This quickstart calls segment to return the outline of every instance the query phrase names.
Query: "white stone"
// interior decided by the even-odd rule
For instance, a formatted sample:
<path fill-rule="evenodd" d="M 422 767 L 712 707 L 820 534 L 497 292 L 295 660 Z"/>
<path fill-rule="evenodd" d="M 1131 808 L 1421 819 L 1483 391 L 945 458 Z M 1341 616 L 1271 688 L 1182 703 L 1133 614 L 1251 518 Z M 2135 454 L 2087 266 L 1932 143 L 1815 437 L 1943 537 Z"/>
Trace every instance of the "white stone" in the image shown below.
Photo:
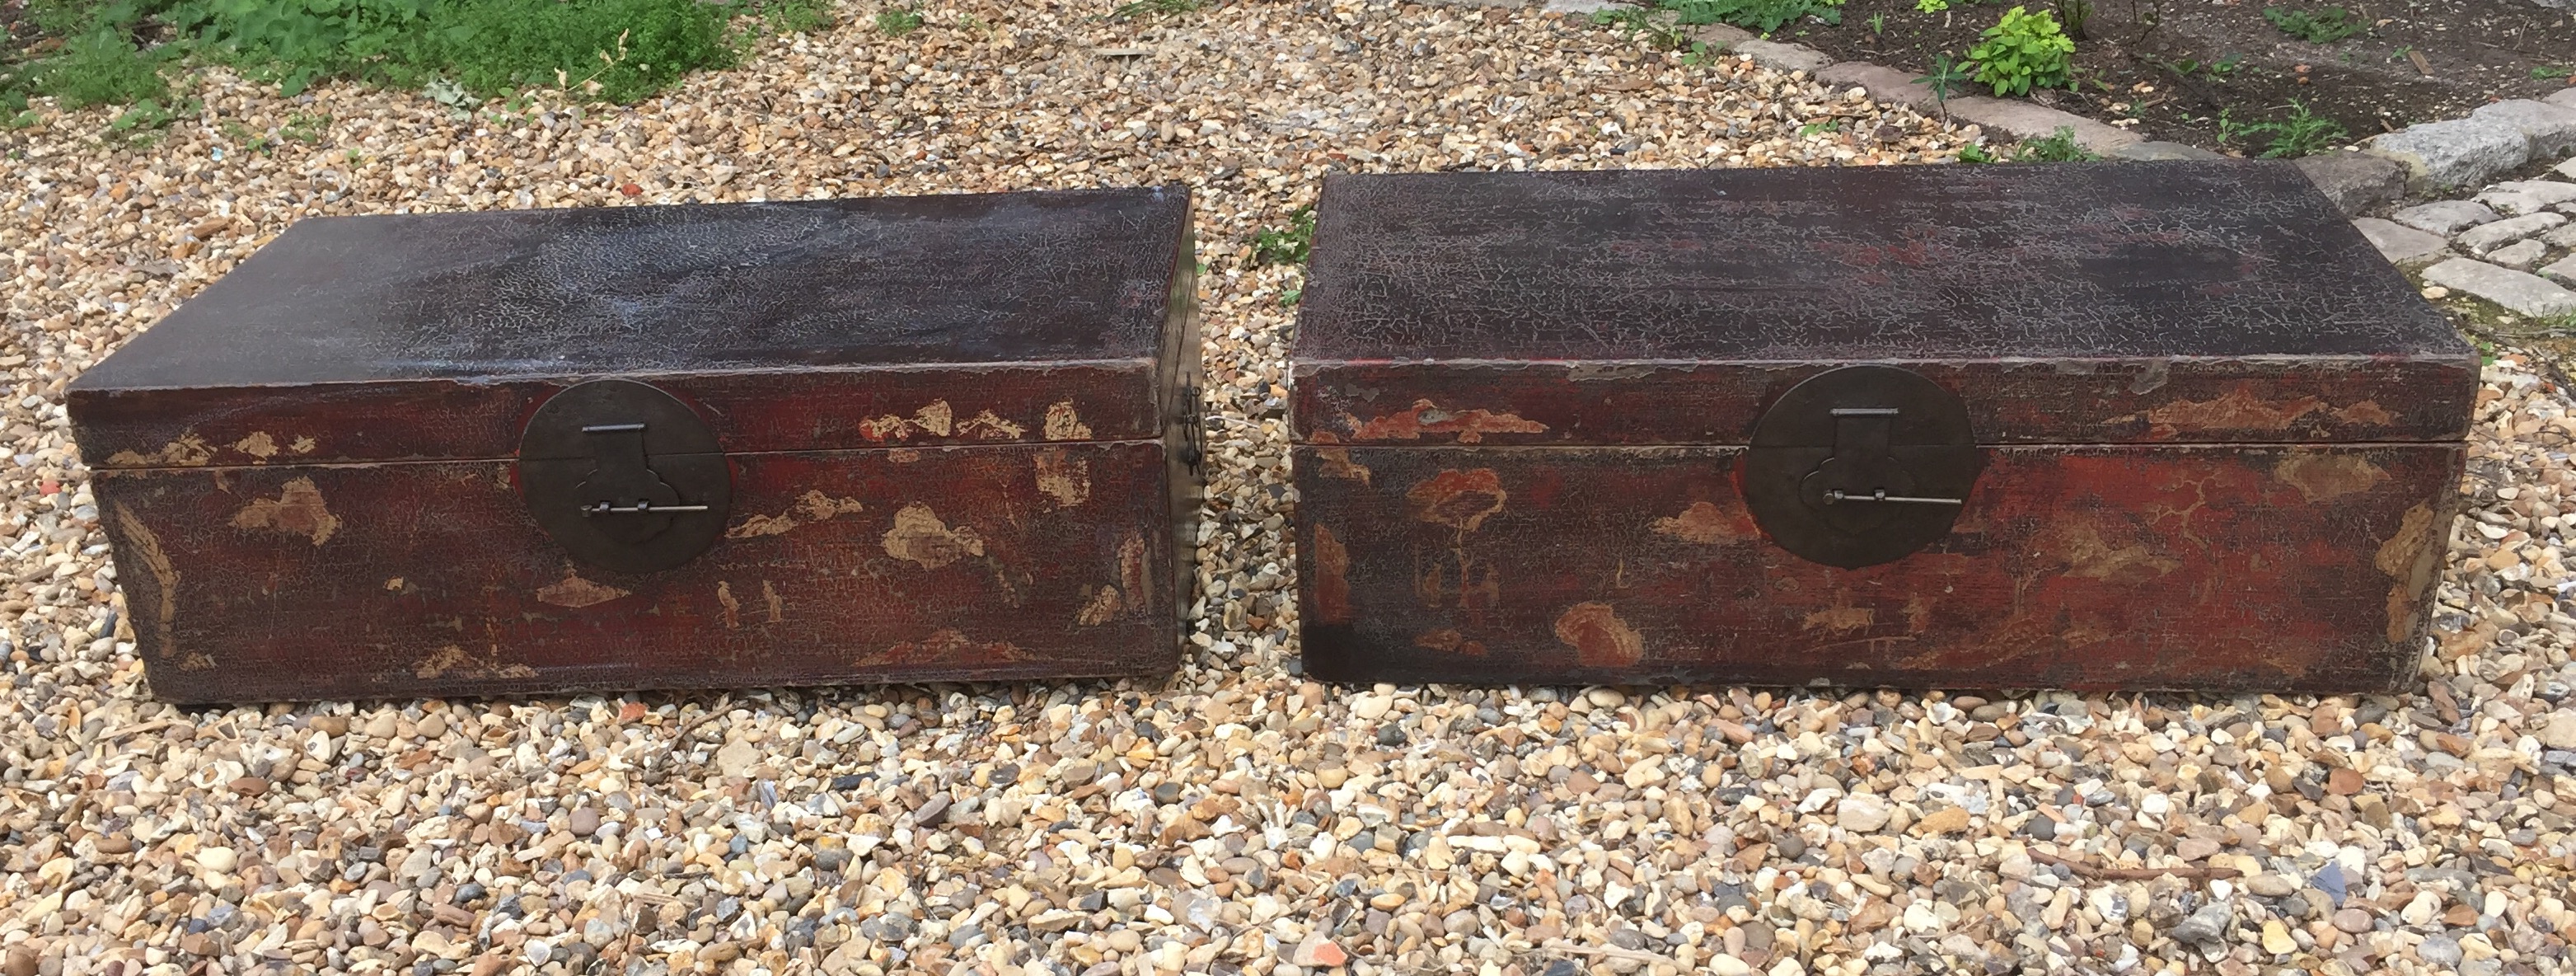
<path fill-rule="evenodd" d="M 2547 247 L 2537 240 L 2525 240 L 2495 250 L 2486 255 L 2486 260 L 2494 264 L 2516 270 L 2528 270 L 2546 256 Z"/>
<path fill-rule="evenodd" d="M 2528 194 L 2491 190 L 2478 194 L 2476 201 L 2504 214 L 2511 215 L 2524 215 L 2549 211 L 2551 202 Z"/>
<path fill-rule="evenodd" d="M 2531 142 L 2531 155 L 2542 158 L 2553 157 L 2576 147 L 2576 107 L 2564 107 L 2526 99 L 2513 99 L 2480 106 L 2471 112 L 2470 119 L 2497 122 L 2515 127 Z"/>
<path fill-rule="evenodd" d="M 2576 749 L 2576 712 L 2556 711 L 2551 714 L 2538 736 L 2544 745 L 2553 749 Z"/>
<path fill-rule="evenodd" d="M 1883 798 L 1871 794 L 1855 793 L 1842 798 L 1836 806 L 1836 823 L 1844 829 L 1853 833 L 1864 834 L 1873 833 L 1885 826 L 1891 817 L 1892 809 Z"/>
<path fill-rule="evenodd" d="M 2413 125 L 2401 131 L 2372 137 L 2364 150 L 2399 162 L 2408 168 L 2413 185 L 2447 188 L 2481 185 L 2523 164 L 2530 156 L 2530 139 L 2516 126 L 2492 119 L 2457 119 Z"/>
<path fill-rule="evenodd" d="M 193 857 L 198 866 L 206 870 L 216 872 L 230 872 L 238 863 L 238 856 L 235 851 L 227 847 L 214 846 L 197 849 Z"/>
<path fill-rule="evenodd" d="M 2417 267 L 2448 254 L 2447 241 L 2438 235 L 2377 218 L 2362 218 L 2354 221 L 2354 226 L 2393 264 L 2403 268 Z"/>
<path fill-rule="evenodd" d="M 2466 292 L 2520 314 L 2536 317 L 2548 317 L 2576 313 L 2576 293 L 2533 275 L 2467 259 L 2454 258 L 2434 265 L 2423 273 L 2427 282 Z"/>
<path fill-rule="evenodd" d="M 2481 255 L 2526 238 L 2533 237 L 2566 223 L 2568 219 L 2565 215 L 2554 213 L 2537 213 L 2502 220 L 2476 227 L 2457 235 L 2455 242 L 2472 253 Z"/>
<path fill-rule="evenodd" d="M 1711 956 L 1706 964 L 1707 970 L 1714 976 L 1751 976 L 1755 971 L 1751 966 L 1738 957 L 1723 953 Z"/>
<path fill-rule="evenodd" d="M 2538 239 L 2552 247 L 2576 249 L 2576 223 L 2570 223 L 2543 235 Z"/>
<path fill-rule="evenodd" d="M 2448 236 L 2466 228 L 2496 221 L 2501 217 L 2490 209 L 2480 204 L 2459 200 L 2442 200 L 2405 208 L 2393 213 L 2391 219 L 2398 223 L 2432 233 Z"/>
<path fill-rule="evenodd" d="M 744 776 L 762 757 L 761 750 L 751 742 L 735 740 L 720 748 L 715 757 L 718 767 L 726 776 Z"/>
<path fill-rule="evenodd" d="M 1381 695 L 1374 691 L 1351 698 L 1351 716 L 1373 722 L 1386 716 L 1387 711 L 1395 707 L 1395 697 L 1391 695 Z"/>

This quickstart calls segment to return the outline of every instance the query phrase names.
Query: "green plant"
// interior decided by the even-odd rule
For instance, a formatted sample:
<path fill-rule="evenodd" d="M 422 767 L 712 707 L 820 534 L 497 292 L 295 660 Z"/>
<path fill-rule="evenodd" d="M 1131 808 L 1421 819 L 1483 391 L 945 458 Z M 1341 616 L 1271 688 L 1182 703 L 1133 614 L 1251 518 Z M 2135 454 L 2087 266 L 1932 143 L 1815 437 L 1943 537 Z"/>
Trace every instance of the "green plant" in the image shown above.
<path fill-rule="evenodd" d="M 1122 20 L 1145 14 L 1170 15 L 1194 12 L 1200 9 L 1200 0 L 1132 0 L 1114 9 L 1110 16 L 1111 20 Z"/>
<path fill-rule="evenodd" d="M 60 53 L 37 63 L 32 70 L 32 88 L 38 93 L 56 96 L 67 109 L 104 104 L 121 104 L 168 98 L 168 86 L 159 69 L 160 53 L 140 50 L 117 29 L 103 27 L 69 39 Z"/>
<path fill-rule="evenodd" d="M 1936 13 L 1945 11 L 1949 9 L 1948 0 L 1916 0 L 1915 9 L 1920 13 Z"/>
<path fill-rule="evenodd" d="M 1675 18 L 1668 14 L 1647 8 L 1625 7 L 1600 10 L 1593 13 L 1592 20 L 1596 25 L 1619 27 L 1631 38 L 1641 33 L 1647 35 L 1653 46 L 1660 49 L 1681 49 L 1692 43 L 1688 33 L 1680 29 Z"/>
<path fill-rule="evenodd" d="M 1255 266 L 1274 265 L 1301 265 L 1308 259 L 1315 227 L 1315 217 L 1311 205 L 1292 211 L 1288 227 L 1265 229 L 1256 233 L 1253 243 L 1254 251 L 1252 262 Z"/>
<path fill-rule="evenodd" d="M 2530 77 L 2535 80 L 2566 79 L 2576 75 L 2576 68 L 2565 66 L 2538 66 L 2531 69 Z"/>
<path fill-rule="evenodd" d="M 2223 111 L 2220 121 L 2222 146 L 2233 139 L 2262 142 L 2259 158 L 2273 159 L 2302 157 L 2325 151 L 2348 134 L 2342 125 L 2330 118 L 2315 115 L 2304 103 L 2295 100 L 2283 108 L 2290 112 L 2289 117 L 2279 122 L 2233 123 Z"/>
<path fill-rule="evenodd" d="M 279 131 L 281 138 L 291 141 L 317 145 L 331 122 L 330 116 L 322 113 L 298 112 L 291 115 L 288 121 Z"/>
<path fill-rule="evenodd" d="M 2047 137 L 2023 141 L 2015 147 L 2010 157 L 2012 162 L 2072 162 L 2097 160 L 2101 157 L 2077 144 L 2071 127 L 2060 127 Z"/>
<path fill-rule="evenodd" d="M 1695 26 L 1722 23 L 1767 34 L 1775 32 L 1785 25 L 1810 17 L 1829 25 L 1840 25 L 1842 0 L 1654 0 L 1655 7 L 1675 13 L 1679 24 Z"/>
<path fill-rule="evenodd" d="M 1797 134 L 1802 137 L 1822 132 L 1842 132 L 1843 121 L 1839 119 L 1829 121 L 1806 123 L 1800 127 Z"/>
<path fill-rule="evenodd" d="M 176 118 L 175 114 L 155 99 L 146 98 L 138 101 L 111 121 L 109 127 L 112 133 L 138 133 L 165 128 Z"/>
<path fill-rule="evenodd" d="M 2033 86 L 2061 86 L 2068 81 L 2074 42 L 2064 35 L 2054 18 L 2046 12 L 2032 13 L 2017 5 L 2006 12 L 1996 25 L 1982 32 L 1980 43 L 1969 51 L 1967 57 L 1978 65 L 1974 80 L 1990 86 L 1997 95 L 2025 95 Z"/>
<path fill-rule="evenodd" d="M 924 18 L 916 9 L 905 7 L 890 7 L 876 14 L 875 25 L 879 31 L 889 37 L 900 37 L 923 26 Z"/>
<path fill-rule="evenodd" d="M 1961 148 L 1957 157 L 1961 163 L 1978 164 L 1998 162 L 1997 158 L 1978 144 L 1972 143 Z"/>
<path fill-rule="evenodd" d="M 1884 35 L 1885 13 L 1878 13 L 1872 15 L 1867 22 L 1872 35 Z"/>
<path fill-rule="evenodd" d="M 1930 74 L 1913 79 L 1914 83 L 1925 85 L 1936 101 L 1936 106 L 1947 120 L 1946 104 L 1973 76 L 1948 54 L 1936 55 Z"/>
<path fill-rule="evenodd" d="M 2364 30 L 2367 24 L 2342 7 L 2326 7 L 2314 13 L 2283 7 L 2264 7 L 2263 16 L 2282 32 L 2312 44 L 2327 44 L 2347 38 Z"/>

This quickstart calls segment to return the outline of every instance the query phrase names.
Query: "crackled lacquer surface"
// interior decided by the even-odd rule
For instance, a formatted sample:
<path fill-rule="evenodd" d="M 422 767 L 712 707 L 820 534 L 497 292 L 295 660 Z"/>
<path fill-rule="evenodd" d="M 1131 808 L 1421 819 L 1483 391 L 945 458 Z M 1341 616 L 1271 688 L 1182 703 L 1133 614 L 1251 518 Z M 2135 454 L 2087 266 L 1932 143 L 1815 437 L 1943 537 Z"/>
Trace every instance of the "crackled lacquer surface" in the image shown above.
<path fill-rule="evenodd" d="M 324 219 L 301 223 L 72 385 L 68 408 L 102 505 L 156 695 L 201 701 L 1163 673 L 1176 661 L 1180 562 L 1197 502 L 1189 449 L 1198 365 L 1187 191 L 1153 189 Z M 535 524 L 514 481 L 521 430 L 544 401 L 574 384 L 606 375 L 649 382 L 696 411 L 730 459 L 734 487 L 723 538 L 679 568 L 628 577 L 573 563 Z"/>
<path fill-rule="evenodd" d="M 1633 682 L 1680 679 L 1772 684 L 2346 690 L 2386 688 L 2414 673 L 2433 558 L 2448 529 L 2478 367 L 2470 348 L 2292 167 L 2243 162 L 1336 177 L 1324 190 L 1294 356 L 1302 618 L 1311 673 L 1336 679 Z M 1739 454 L 1761 414 L 1802 379 L 1853 361 L 1902 365 L 1960 397 L 1987 463 L 1949 537 L 1895 562 L 1846 571 L 1800 560 L 1768 541 L 1743 509 Z"/>
<path fill-rule="evenodd" d="M 1132 443 L 739 455 L 726 537 L 698 559 L 671 571 L 629 577 L 573 565 L 528 516 L 506 461 L 102 472 L 97 487 L 156 697 L 181 702 L 363 697 L 664 687 L 710 687 L 1159 673 L 1172 667 L 1178 650 L 1171 533 L 1161 445 Z"/>
<path fill-rule="evenodd" d="M 2384 689 L 2412 673 L 2462 456 L 2455 445 L 2358 447 L 2124 448 L 2025 447 L 1990 450 L 1985 474 L 1946 540 L 1896 562 L 1849 571 L 1803 561 L 1764 540 L 1735 484 L 1742 451 L 1734 448 L 1299 448 L 1295 461 L 1304 521 L 1298 554 L 1308 673 L 1335 680 L 1653 683 L 1672 681 L 1899 686 L 2347 690 Z"/>

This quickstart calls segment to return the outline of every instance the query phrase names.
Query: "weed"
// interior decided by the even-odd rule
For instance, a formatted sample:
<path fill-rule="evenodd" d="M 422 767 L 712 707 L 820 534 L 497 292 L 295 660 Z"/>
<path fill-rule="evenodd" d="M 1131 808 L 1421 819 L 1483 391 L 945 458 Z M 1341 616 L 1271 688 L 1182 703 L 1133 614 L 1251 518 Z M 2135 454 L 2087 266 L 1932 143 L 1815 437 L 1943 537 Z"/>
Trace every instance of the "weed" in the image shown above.
<path fill-rule="evenodd" d="M 906 7 L 890 7 L 876 14 L 875 24 L 879 31 L 889 37 L 899 37 L 923 27 L 924 19 L 917 9 Z"/>
<path fill-rule="evenodd" d="M 1926 84 L 1946 122 L 1946 101 L 1958 93 L 1963 85 L 1972 79 L 1972 75 L 1949 55 L 1945 53 L 1936 56 L 1930 74 L 1913 79 L 1913 83 Z"/>
<path fill-rule="evenodd" d="M 1289 225 L 1285 228 L 1264 229 L 1254 236 L 1253 266 L 1276 265 L 1303 265 L 1308 259 L 1315 227 L 1315 217 L 1311 206 L 1299 208 L 1291 213 Z"/>
<path fill-rule="evenodd" d="M 1163 15 L 1174 15 L 1194 12 L 1200 9 L 1200 0 L 1132 0 L 1114 9 L 1110 16 L 1111 20 L 1123 20 L 1146 14 Z"/>
<path fill-rule="evenodd" d="M 2290 112 L 2288 118 L 2278 122 L 2236 123 L 2223 110 L 2219 121 L 2220 143 L 2224 145 L 2233 140 L 2245 140 L 2250 148 L 2259 141 L 2261 148 L 2258 158 L 2275 159 L 2303 157 L 2325 151 L 2348 134 L 2341 124 L 2330 118 L 2315 115 L 2304 103 L 2295 100 L 2283 108 Z"/>
<path fill-rule="evenodd" d="M 1784 26 L 1810 17 L 1829 25 L 1840 25 L 1842 0 L 1653 0 L 1655 7 L 1674 13 L 1681 25 L 1695 26 L 1722 23 L 1770 35 Z"/>
<path fill-rule="evenodd" d="M 1878 13 L 1872 15 L 1867 22 L 1872 35 L 1884 35 L 1885 13 Z"/>
<path fill-rule="evenodd" d="M 157 100 L 148 98 L 139 100 L 109 123 L 109 130 L 114 133 L 127 134 L 139 134 L 166 128 L 177 116 Z"/>
<path fill-rule="evenodd" d="M 2075 162 L 2100 160 L 2100 156 L 2084 148 L 2076 142 L 2072 127 L 2060 127 L 2047 137 L 2023 141 L 2015 147 L 2010 157 L 2011 162 Z"/>
<path fill-rule="evenodd" d="M 1653 46 L 1659 49 L 1680 49 L 1693 44 L 1688 33 L 1680 29 L 1676 18 L 1656 10 L 1637 7 L 1624 7 L 1596 11 L 1591 18 L 1596 25 L 1619 27 L 1631 38 L 1641 34 L 1646 35 Z"/>
<path fill-rule="evenodd" d="M 331 122 L 330 115 L 320 113 L 298 112 L 290 116 L 288 122 L 279 131 L 280 137 L 286 140 L 309 144 L 318 144 Z"/>
<path fill-rule="evenodd" d="M 2282 32 L 2312 44 L 2327 44 L 2347 38 L 2364 30 L 2368 23 L 2341 7 L 2326 7 L 2314 13 L 2283 7 L 2264 7 L 2263 16 Z"/>
<path fill-rule="evenodd" d="M 104 104 L 121 104 L 168 98 L 168 84 L 160 73 L 158 53 L 141 51 L 118 30 L 104 26 L 69 39 L 62 52 L 33 66 L 32 87 L 37 92 L 56 96 L 67 109 Z"/>
<path fill-rule="evenodd" d="M 1916 0 L 1915 8 L 1918 12 L 1927 14 L 1943 12 L 1949 9 L 1948 0 Z"/>
<path fill-rule="evenodd" d="M 2213 79 L 2224 79 L 2233 75 L 2243 66 L 2244 54 L 2231 53 L 2206 66 L 2205 71 Z"/>
<path fill-rule="evenodd" d="M 1302 299 L 1302 286 L 1286 288 L 1282 293 L 1280 303 L 1283 308 L 1296 306 Z"/>
<path fill-rule="evenodd" d="M 2576 75 L 2576 68 L 2565 66 L 2538 66 L 2530 69 L 2530 77 L 2535 80 L 2567 79 Z"/>
<path fill-rule="evenodd" d="M 1982 32 L 1980 43 L 1968 52 L 1968 58 L 1978 64 L 1975 80 L 1991 87 L 1997 95 L 2025 95 L 2033 86 L 2052 87 L 2068 82 L 2074 41 L 2064 35 L 2054 17 L 2046 12 L 2032 13 L 2017 5 L 2006 12 L 1996 25 Z"/>
<path fill-rule="evenodd" d="M 1798 136 L 1803 137 L 1818 133 L 1838 133 L 1842 131 L 1843 121 L 1839 119 L 1823 122 L 1813 122 L 1802 125 L 1797 132 Z"/>
<path fill-rule="evenodd" d="M 1957 157 L 1960 162 L 1971 164 L 1998 163 L 1999 159 L 1987 151 L 1979 144 L 1971 143 L 1961 148 Z"/>

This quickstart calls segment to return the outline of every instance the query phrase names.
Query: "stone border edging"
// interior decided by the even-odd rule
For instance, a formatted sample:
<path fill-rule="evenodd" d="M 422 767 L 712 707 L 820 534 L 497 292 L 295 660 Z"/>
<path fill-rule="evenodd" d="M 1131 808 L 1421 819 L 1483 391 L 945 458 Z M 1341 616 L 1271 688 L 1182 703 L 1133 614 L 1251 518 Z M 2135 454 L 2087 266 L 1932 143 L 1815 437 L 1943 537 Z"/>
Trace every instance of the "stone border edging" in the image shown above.
<path fill-rule="evenodd" d="M 2576 147 L 2576 86 L 2536 100 L 2516 99 L 2482 105 L 2467 118 L 2420 124 L 2367 139 L 2357 150 L 2318 154 L 2293 161 L 2348 218 L 2415 194 L 2483 184 L 2535 159 Z M 2220 154 L 2185 144 L 2152 140 L 2135 131 L 2030 102 L 1981 96 L 1961 96 L 1947 99 L 1947 116 L 2019 140 L 2044 139 L 2066 128 L 2080 147 L 2108 158 L 2134 160 L 2221 158 Z M 1835 61 L 1822 51 L 1801 45 L 1761 39 L 1750 31 L 1724 24 L 1692 28 L 1696 40 L 1749 57 L 1756 65 L 1783 72 L 1805 72 L 1826 84 L 1860 88 L 1876 101 L 1932 112 L 1942 107 L 1929 88 L 1904 71 L 1869 62 Z"/>

